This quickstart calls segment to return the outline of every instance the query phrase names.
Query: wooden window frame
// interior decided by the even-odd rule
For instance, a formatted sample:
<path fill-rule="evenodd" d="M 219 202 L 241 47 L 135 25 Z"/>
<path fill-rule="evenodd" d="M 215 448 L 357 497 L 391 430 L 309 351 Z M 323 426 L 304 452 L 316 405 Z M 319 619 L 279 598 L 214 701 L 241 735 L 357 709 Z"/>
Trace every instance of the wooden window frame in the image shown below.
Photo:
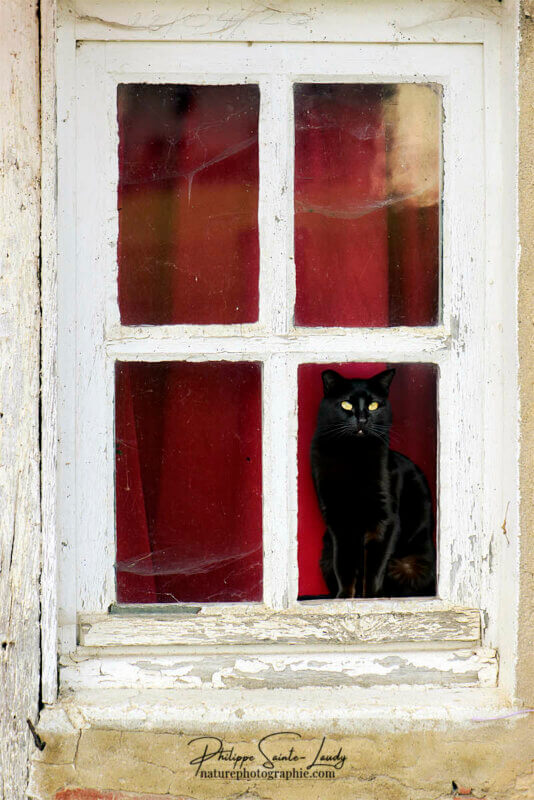
<path fill-rule="evenodd" d="M 507 582 L 502 572 L 511 559 L 500 526 L 506 510 L 509 528 L 517 514 L 517 482 L 512 474 L 490 475 L 491 464 L 514 465 L 518 441 L 512 422 L 500 423 L 508 390 L 517 384 L 515 365 L 506 360 L 515 342 L 514 320 L 505 317 L 516 297 L 502 266 L 514 256 L 503 230 L 515 212 L 498 191 L 505 156 L 493 123 L 502 130 L 504 105 L 490 73 L 497 63 L 501 34 L 500 25 L 451 23 L 437 37 L 423 31 L 404 43 L 373 8 L 358 44 L 349 40 L 340 4 L 323 2 L 313 26 L 304 33 L 287 18 L 270 45 L 255 19 L 215 34 L 191 35 L 184 20 L 169 27 L 145 26 L 150 41 L 137 41 L 135 25 L 121 33 L 98 21 L 98 15 L 82 14 L 89 2 L 80 2 L 76 24 L 66 7 L 61 9 L 57 55 L 58 83 L 58 388 L 57 402 L 59 446 L 56 470 L 45 471 L 44 482 L 57 492 L 59 647 L 65 659 L 78 647 L 131 647 L 134 628 L 139 647 L 219 645 L 252 614 L 259 632 L 246 638 L 249 645 L 310 643 L 319 625 L 324 632 L 312 644 L 378 644 L 368 632 L 377 625 L 391 630 L 379 643 L 394 649 L 405 643 L 439 649 L 459 643 L 502 647 L 504 641 L 501 593 Z M 297 81 L 435 82 L 444 86 L 444 153 L 442 322 L 434 328 L 352 329 L 291 329 L 291 315 L 295 291 L 292 265 L 292 114 L 280 114 L 280 95 L 291 108 L 291 82 L 284 76 L 264 81 L 260 119 L 260 323 L 249 326 L 195 326 L 157 326 L 120 328 L 113 283 L 116 266 L 116 113 L 109 100 L 117 82 L 213 82 L 258 82 L 258 58 L 302 59 L 289 67 Z M 139 609 L 135 621 L 105 613 L 114 599 L 113 452 L 113 360 L 258 360 L 263 361 L 264 402 L 273 404 L 264 428 L 264 543 L 264 607 L 205 607 L 190 619 L 156 620 Z M 343 601 L 302 604 L 296 602 L 296 371 L 298 362 L 352 361 L 427 361 L 439 366 L 439 599 L 426 601 Z M 101 213 L 89 223 L 75 196 L 102 199 Z M 458 412 L 481 394 L 485 417 L 480 424 Z M 95 503 L 91 475 L 104 487 L 105 502 Z M 104 264 L 105 280 L 95 280 L 87 266 Z M 138 13 L 148 15 L 148 4 L 135 0 Z M 317 30 L 327 31 L 328 43 L 317 43 Z M 78 277 L 70 267 L 83 251 Z M 190 68 L 202 50 L 204 67 Z M 281 169 L 267 173 L 267 162 L 274 160 Z M 273 385 L 285 387 L 281 398 L 272 392 Z M 77 163 L 77 183 L 73 182 L 71 164 Z M 501 558 L 501 572 L 494 569 L 497 552 Z M 78 158 L 77 142 L 82 144 L 85 159 Z M 87 289 L 98 301 L 87 304 Z M 206 70 L 206 48 L 213 50 Z"/>

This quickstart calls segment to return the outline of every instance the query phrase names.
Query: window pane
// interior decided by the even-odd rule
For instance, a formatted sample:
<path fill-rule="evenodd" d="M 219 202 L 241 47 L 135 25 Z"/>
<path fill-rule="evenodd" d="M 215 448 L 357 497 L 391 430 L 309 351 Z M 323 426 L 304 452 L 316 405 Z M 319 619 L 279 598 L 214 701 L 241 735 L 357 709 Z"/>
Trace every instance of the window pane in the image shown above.
<path fill-rule="evenodd" d="M 294 91 L 295 115 L 295 251 L 297 288 L 295 324 L 305 326 L 358 326 L 435 325 L 439 319 L 440 230 L 440 185 L 441 95 L 437 85 L 405 84 L 296 84 Z"/>
<path fill-rule="evenodd" d="M 119 210 L 118 293 L 122 324 L 224 324 L 254 322 L 258 317 L 259 246 L 258 241 L 258 134 L 259 88 L 253 85 L 215 86 L 120 84 L 118 89 L 119 159 L 118 206 Z"/>
<path fill-rule="evenodd" d="M 261 366 L 256 363 L 206 362 L 120 363 L 116 366 L 116 478 L 117 576 L 119 602 L 227 601 L 261 601 L 262 593 L 261 403 Z"/>
<path fill-rule="evenodd" d="M 299 487 L 298 561 L 299 565 L 299 599 L 330 596 L 320 567 L 325 523 L 321 514 L 312 476 L 310 448 L 317 426 L 318 411 L 324 392 L 321 374 L 324 370 L 333 370 L 343 377 L 367 379 L 388 368 L 387 364 L 339 363 L 335 364 L 304 364 L 299 367 L 298 383 L 299 401 L 298 463 Z M 423 473 L 429 486 L 434 520 L 436 515 L 437 414 L 437 369 L 433 364 L 393 364 L 396 371 L 389 392 L 393 421 L 390 432 L 390 448 L 409 458 Z M 371 473 L 370 462 L 374 455 L 364 437 L 354 442 L 353 431 L 344 430 L 343 426 L 350 413 L 341 408 L 340 418 L 332 421 L 327 442 L 332 473 L 337 470 L 336 488 L 342 486 L 353 463 L 362 464 L 364 480 L 368 480 Z M 412 511 L 418 514 L 425 511 L 423 498 L 418 495 L 409 501 Z M 354 530 L 360 521 L 362 509 L 359 501 L 354 500 Z M 388 434 L 382 419 L 377 424 L 374 437 Z M 350 497 L 356 498 L 359 486 L 351 483 Z M 371 482 L 365 491 L 369 494 L 379 485 Z M 340 509 L 329 507 L 328 512 L 336 512 Z M 430 519 L 430 538 L 433 526 Z"/>

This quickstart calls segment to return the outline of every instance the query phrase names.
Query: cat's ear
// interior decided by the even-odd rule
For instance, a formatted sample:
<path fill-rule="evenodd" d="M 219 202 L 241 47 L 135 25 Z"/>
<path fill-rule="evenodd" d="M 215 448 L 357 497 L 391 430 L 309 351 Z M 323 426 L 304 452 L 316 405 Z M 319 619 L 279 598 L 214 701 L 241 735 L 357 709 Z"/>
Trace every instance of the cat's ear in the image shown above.
<path fill-rule="evenodd" d="M 341 375 L 333 370 L 326 370 L 322 372 L 322 378 L 325 398 L 335 396 L 341 393 L 345 387 L 346 381 Z"/>
<path fill-rule="evenodd" d="M 379 373 L 371 378 L 370 381 L 377 389 L 385 395 L 387 395 L 392 381 L 395 375 L 396 371 L 394 368 L 391 368 Z"/>

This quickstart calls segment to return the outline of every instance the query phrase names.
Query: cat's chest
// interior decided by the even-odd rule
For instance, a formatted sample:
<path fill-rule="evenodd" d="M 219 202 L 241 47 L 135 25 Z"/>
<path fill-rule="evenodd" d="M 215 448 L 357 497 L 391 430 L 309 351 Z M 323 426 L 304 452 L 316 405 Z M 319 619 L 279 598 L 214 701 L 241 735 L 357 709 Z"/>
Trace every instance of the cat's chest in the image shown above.
<path fill-rule="evenodd" d="M 367 498 L 375 500 L 388 492 L 389 480 L 387 465 L 384 458 L 369 456 L 365 458 L 356 458 L 349 455 L 343 458 L 326 454 L 320 454 L 316 460 L 316 476 L 323 489 L 329 493 L 341 496 L 346 495 L 347 500 L 356 499 L 360 502 Z"/>

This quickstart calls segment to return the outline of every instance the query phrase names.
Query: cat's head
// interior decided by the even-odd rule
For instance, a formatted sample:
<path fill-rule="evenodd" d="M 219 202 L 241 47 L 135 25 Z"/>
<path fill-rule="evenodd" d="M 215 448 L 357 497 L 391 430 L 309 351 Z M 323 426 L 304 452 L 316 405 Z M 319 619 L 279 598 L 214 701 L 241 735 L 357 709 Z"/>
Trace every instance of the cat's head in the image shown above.
<path fill-rule="evenodd" d="M 333 440 L 344 439 L 366 440 L 372 437 L 387 444 L 392 418 L 391 406 L 388 398 L 390 385 L 395 374 L 395 369 L 388 369 L 366 379 L 357 378 L 353 379 L 345 378 L 335 371 L 330 369 L 322 372 L 324 395 L 321 404 L 317 431 Z"/>

